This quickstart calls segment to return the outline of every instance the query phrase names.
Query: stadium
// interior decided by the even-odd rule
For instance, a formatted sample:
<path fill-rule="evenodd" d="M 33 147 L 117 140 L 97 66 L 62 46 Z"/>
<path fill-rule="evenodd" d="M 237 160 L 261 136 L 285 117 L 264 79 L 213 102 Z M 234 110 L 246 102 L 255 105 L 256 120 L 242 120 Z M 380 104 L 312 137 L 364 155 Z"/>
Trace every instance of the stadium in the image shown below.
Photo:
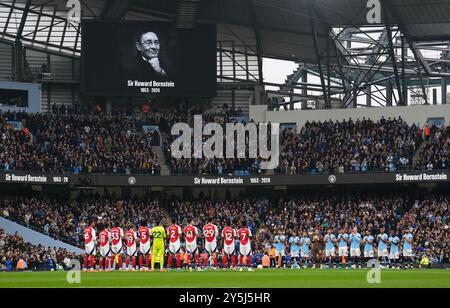
<path fill-rule="evenodd" d="M 64 288 L 117 287 L 190 288 L 403 288 L 450 288 L 450 0 L 437 0 L 15 0 L 0 1 L 0 288 Z M 247 294 L 249 304 L 265 298 Z"/>

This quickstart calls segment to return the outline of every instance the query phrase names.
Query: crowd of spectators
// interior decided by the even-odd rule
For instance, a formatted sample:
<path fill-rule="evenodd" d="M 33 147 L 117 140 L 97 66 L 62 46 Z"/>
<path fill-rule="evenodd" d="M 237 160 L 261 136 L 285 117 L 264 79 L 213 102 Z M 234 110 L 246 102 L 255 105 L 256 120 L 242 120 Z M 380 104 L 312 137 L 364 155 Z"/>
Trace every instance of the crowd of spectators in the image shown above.
<path fill-rule="evenodd" d="M 159 175 L 161 171 L 161 163 L 152 147 L 159 145 L 163 146 L 166 162 L 173 175 L 231 175 L 261 174 L 265 172 L 261 167 L 262 160 L 253 158 L 233 159 L 224 158 L 202 159 L 190 158 L 176 159 L 171 156 L 171 145 L 178 136 L 171 136 L 172 126 L 177 123 L 186 123 L 193 127 L 194 115 L 203 115 L 203 124 L 214 122 L 222 125 L 236 120 L 227 109 L 206 109 L 201 106 L 190 107 L 182 106 L 176 110 L 172 109 L 156 110 L 144 115 L 132 116 L 117 112 L 105 117 L 104 113 L 81 112 L 78 107 L 54 107 L 53 113 L 36 115 L 21 113 L 0 113 L 0 171 L 27 171 L 60 173 L 139 174 Z M 423 137 L 424 129 L 415 125 L 409 125 L 400 118 L 375 121 L 369 119 L 319 122 L 307 122 L 298 133 L 292 128 L 285 129 L 280 136 L 282 147 L 278 172 L 291 175 L 317 173 L 342 173 L 379 171 L 395 172 L 401 170 L 427 170 L 448 169 L 450 157 L 450 128 L 429 127 L 429 136 Z M 146 131 L 142 128 L 147 125 L 158 127 L 158 130 Z M 420 148 L 420 160 L 414 166 L 414 158 Z M 12 122 L 20 123 L 22 128 L 13 127 Z M 210 138 L 203 135 L 203 142 Z M 224 150 L 228 141 L 224 139 Z"/>
<path fill-rule="evenodd" d="M 177 159 L 170 157 L 169 166 L 173 175 L 242 175 L 257 174 L 262 172 L 261 167 L 261 161 L 257 159 L 251 159 L 247 158 L 243 159 L 224 159 L 220 158 L 209 159 L 205 158 L 201 159 L 187 158 Z M 168 148 L 167 154 L 169 157 L 170 151 Z"/>
<path fill-rule="evenodd" d="M 185 123 L 194 128 L 194 115 L 202 115 L 203 127 L 208 123 L 217 123 L 224 126 L 223 127 L 225 133 L 225 124 L 230 123 L 241 123 L 245 125 L 247 123 L 235 120 L 225 108 L 223 111 L 211 110 L 205 110 L 198 107 L 194 108 L 188 108 L 177 112 L 169 111 L 161 112 L 154 115 L 155 121 L 159 123 L 161 130 L 167 134 L 164 140 L 164 146 L 167 163 L 170 168 L 173 175 L 209 175 L 207 174 L 219 175 L 242 174 L 242 175 L 262 173 L 260 166 L 261 159 L 241 158 L 243 159 L 217 158 L 212 159 L 204 158 L 200 159 L 192 158 L 188 158 L 176 159 L 172 157 L 171 149 L 171 145 L 179 136 L 171 134 L 172 126 L 177 123 Z M 209 136 L 203 136 L 203 143 L 208 140 Z M 227 140 L 224 137 L 224 149 L 226 149 Z M 191 148 L 194 148 L 193 140 L 191 140 Z"/>
<path fill-rule="evenodd" d="M 17 221 L 28 227 L 34 228 L 47 235 L 53 238 L 64 241 L 75 246 L 82 247 L 84 242 L 83 231 L 88 225 L 91 220 L 97 220 L 111 225 L 118 221 L 125 227 L 130 223 L 139 224 L 140 219 L 154 220 L 158 217 L 164 217 L 164 212 L 159 208 L 159 203 L 156 199 L 140 198 L 136 197 L 128 200 L 117 198 L 113 195 L 101 196 L 86 196 L 81 195 L 73 200 L 69 201 L 63 198 L 52 198 L 41 196 L 37 197 L 4 196 L 0 202 L 0 215 L 11 220 Z"/>
<path fill-rule="evenodd" d="M 0 115 L 0 171 L 26 171 L 81 174 L 86 173 L 159 174 L 161 167 L 156 154 L 152 147 L 159 142 L 159 134 L 155 132 L 145 132 L 137 119 L 128 118 L 120 116 L 106 117 L 95 115 L 60 115 L 44 114 L 6 113 Z M 12 126 L 11 122 L 21 123 L 22 128 L 17 129 Z"/>
<path fill-rule="evenodd" d="M 295 197 L 290 197 L 278 200 L 276 204 L 265 216 L 266 220 L 262 223 L 256 238 L 257 250 L 264 251 L 274 245 L 274 237 L 280 229 L 287 237 L 295 234 L 300 237 L 306 232 L 309 236 L 317 229 L 324 235 L 331 228 L 336 235 L 342 227 L 347 232 L 356 225 L 359 233 L 364 234 L 367 230 L 374 236 L 380 234 L 380 229 L 385 228 L 386 232 L 401 237 L 408 230 L 412 229 L 414 236 L 414 245 L 416 256 L 427 255 L 433 263 L 449 262 L 450 252 L 450 194 L 437 194 L 417 199 L 408 195 L 399 194 L 391 195 L 370 195 L 362 196 L 345 194 L 328 196 L 322 195 Z"/>
<path fill-rule="evenodd" d="M 414 229 L 415 237 L 414 242 L 417 256 L 427 256 L 432 263 L 450 262 L 450 197 L 447 193 L 446 195 L 438 195 L 428 196 L 422 200 L 416 200 L 410 209 L 400 220 L 398 226 L 402 228 L 410 226 Z"/>
<path fill-rule="evenodd" d="M 239 227 L 242 220 L 246 220 L 248 227 L 252 230 L 256 230 L 260 227 L 269 208 L 269 200 L 266 198 L 255 199 L 257 198 L 247 198 L 243 195 L 238 198 L 211 198 L 199 198 L 188 201 L 182 200 L 173 200 L 169 203 L 168 210 L 171 217 L 181 225 L 185 226 L 190 223 L 193 218 L 200 228 L 207 224 L 207 220 L 212 217 L 215 224 L 223 228 L 227 221 L 231 222 L 234 226 Z"/>
<path fill-rule="evenodd" d="M 442 127 L 432 126 L 430 129 L 429 136 L 425 136 L 426 141 L 422 150 L 420 154 L 420 160 L 417 166 L 417 169 L 422 170 L 448 170 L 450 167 L 450 126 L 446 127 Z"/>
<path fill-rule="evenodd" d="M 244 219 L 254 234 L 254 253 L 265 253 L 275 246 L 274 238 L 280 230 L 288 238 L 294 234 L 301 237 L 305 233 L 310 235 L 317 230 L 324 234 L 331 228 L 336 235 L 341 228 L 348 231 L 355 226 L 362 235 L 367 231 L 376 236 L 383 227 L 389 235 L 396 235 L 401 238 L 407 230 L 412 230 L 414 237 L 414 247 L 417 258 L 425 254 L 433 263 L 449 262 L 450 250 L 450 209 L 450 195 L 441 193 L 429 194 L 424 197 L 415 197 L 410 193 L 397 193 L 392 195 L 324 194 L 300 194 L 278 198 L 251 198 L 243 195 L 236 198 L 208 198 L 203 196 L 193 199 L 165 199 L 163 207 L 158 199 L 149 197 L 135 198 L 124 201 L 113 196 L 93 197 L 79 197 L 70 202 L 45 198 L 28 198 L 14 197 L 4 198 L 0 205 L 0 214 L 10 219 L 19 220 L 26 225 L 35 227 L 52 236 L 65 239 L 72 244 L 82 247 L 83 241 L 83 230 L 93 218 L 100 222 L 113 223 L 118 220 L 125 227 L 132 223 L 138 226 L 140 220 L 145 219 L 150 222 L 166 217 L 166 213 L 180 225 L 184 227 L 194 220 L 197 227 L 202 228 L 211 216 L 221 230 L 228 220 L 238 229 Z"/>
<path fill-rule="evenodd" d="M 33 271 L 52 270 L 62 270 L 70 268 L 70 264 L 71 260 L 78 260 L 79 256 L 75 253 L 71 253 L 64 249 L 53 247 L 44 247 L 40 245 L 32 245 L 31 243 L 25 242 L 21 236 L 17 233 L 12 235 L 7 234 L 0 228 L 0 271 L 22 271 L 29 270 Z"/>
<path fill-rule="evenodd" d="M 338 173 L 380 171 L 394 172 L 398 170 L 405 170 L 411 168 L 414 156 L 422 141 L 421 129 L 415 125 L 409 125 L 400 118 L 396 119 L 383 119 L 376 122 L 365 119 L 355 121 L 351 120 L 339 122 L 307 122 L 298 135 L 293 129 L 285 129 L 282 134 L 282 140 L 283 150 L 280 156 L 279 172 L 293 175 L 304 173 Z"/>
<path fill-rule="evenodd" d="M 279 173 L 294 175 L 298 174 L 368 172 L 395 172 L 401 170 L 412 170 L 414 163 L 414 158 L 421 146 L 425 141 L 427 146 L 423 149 L 422 158 L 418 168 L 431 170 L 438 169 L 448 169 L 450 156 L 449 151 L 450 144 L 449 133 L 450 128 L 445 129 L 432 126 L 431 138 L 424 138 L 424 129 L 414 124 L 410 125 L 400 117 L 396 119 L 383 118 L 378 121 L 363 118 L 355 121 L 351 119 L 338 122 L 307 122 L 298 134 L 293 128 L 288 128 L 283 131 L 281 137 L 282 150 L 280 156 L 280 163 L 277 169 Z M 226 123 L 226 119 L 219 114 L 206 112 L 202 110 L 188 109 L 181 112 L 159 115 L 160 124 L 166 131 L 169 137 L 165 139 L 166 158 L 173 174 L 177 175 L 190 174 L 215 174 L 220 175 L 237 174 L 260 174 L 266 172 L 261 169 L 261 159 L 176 159 L 171 157 L 170 144 L 175 140 L 176 136 L 170 136 L 170 129 L 174 123 L 182 122 L 193 125 L 193 115 L 204 113 L 204 122 Z M 203 142 L 208 139 L 204 135 Z"/>

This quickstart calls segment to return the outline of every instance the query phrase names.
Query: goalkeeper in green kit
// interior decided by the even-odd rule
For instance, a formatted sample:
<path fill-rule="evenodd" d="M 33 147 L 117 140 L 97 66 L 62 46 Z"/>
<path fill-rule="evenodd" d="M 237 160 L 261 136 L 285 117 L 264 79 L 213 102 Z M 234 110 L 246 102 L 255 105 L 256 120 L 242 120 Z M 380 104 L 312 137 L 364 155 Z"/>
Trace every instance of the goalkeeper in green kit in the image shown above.
<path fill-rule="evenodd" d="M 165 245 L 166 233 L 164 227 L 161 226 L 161 222 L 158 222 L 156 227 L 154 227 L 151 231 L 151 235 L 153 238 L 153 248 L 152 253 L 151 268 L 151 272 L 155 271 L 154 270 L 154 266 L 156 257 L 160 258 L 159 259 L 160 265 L 160 271 L 164 273 L 164 255 Z"/>

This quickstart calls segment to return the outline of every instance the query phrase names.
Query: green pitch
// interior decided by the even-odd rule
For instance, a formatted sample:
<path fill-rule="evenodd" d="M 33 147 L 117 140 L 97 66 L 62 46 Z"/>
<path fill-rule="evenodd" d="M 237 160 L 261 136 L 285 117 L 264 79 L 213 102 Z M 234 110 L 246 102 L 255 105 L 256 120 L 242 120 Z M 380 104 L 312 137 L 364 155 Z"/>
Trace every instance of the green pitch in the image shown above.
<path fill-rule="evenodd" d="M 366 288 L 414 288 L 439 287 L 450 288 L 450 270 L 383 270 L 381 274 L 381 284 L 369 284 L 366 278 L 367 270 L 303 270 L 255 270 L 255 272 L 184 272 L 180 273 L 174 272 L 158 273 L 124 272 L 102 273 L 81 273 L 81 284 L 73 285 L 67 283 L 66 278 L 67 273 L 63 272 L 28 273 L 0 273 L 0 288 L 15 287 L 39 287 L 64 288 L 79 287 L 83 288 L 98 287 L 139 287 L 156 288 L 160 287 L 177 288 L 206 288 L 210 287 L 223 288 L 303 288 L 307 287 L 330 288 L 340 287 L 349 288 L 361 287 Z"/>

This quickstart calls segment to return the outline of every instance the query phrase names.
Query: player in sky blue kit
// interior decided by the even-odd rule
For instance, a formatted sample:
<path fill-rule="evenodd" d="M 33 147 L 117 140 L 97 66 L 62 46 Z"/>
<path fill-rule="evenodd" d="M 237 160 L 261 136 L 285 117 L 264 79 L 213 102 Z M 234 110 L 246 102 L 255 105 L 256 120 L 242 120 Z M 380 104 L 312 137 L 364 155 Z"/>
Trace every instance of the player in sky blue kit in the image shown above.
<path fill-rule="evenodd" d="M 377 236 L 378 246 L 378 258 L 380 262 L 382 267 L 388 266 L 388 244 L 389 238 L 387 234 L 385 233 L 385 229 L 381 227 L 380 232 L 381 233 Z"/>
<path fill-rule="evenodd" d="M 394 234 L 396 234 L 396 232 L 395 231 L 391 231 L 391 236 L 389 237 L 390 251 L 389 257 L 391 264 L 391 268 L 395 268 L 399 269 L 400 268 L 399 261 L 400 257 L 399 248 L 400 238 Z"/>
<path fill-rule="evenodd" d="M 310 250 L 311 240 L 308 236 L 307 232 L 305 232 L 304 231 L 303 236 L 300 241 L 301 249 L 301 266 L 304 262 L 304 264 L 305 269 L 308 265 L 309 260 L 310 256 Z"/>
<path fill-rule="evenodd" d="M 290 255 L 292 259 L 293 263 L 292 268 L 299 268 L 298 264 L 300 252 L 299 254 L 299 250 L 300 239 L 296 234 L 294 231 L 289 239 L 290 249 Z"/>
<path fill-rule="evenodd" d="M 349 234 L 350 248 L 350 255 L 352 263 L 352 267 L 355 268 L 358 264 L 360 269 L 361 267 L 361 251 L 360 247 L 361 243 L 361 237 L 360 233 L 358 233 L 357 227 L 354 227 L 350 235 Z"/>
<path fill-rule="evenodd" d="M 277 267 L 275 268 L 281 268 L 284 261 L 285 261 L 286 255 L 285 248 L 285 244 L 286 238 L 281 229 L 280 229 L 274 239 L 275 243 L 274 242 L 275 248 L 275 256 L 277 259 Z"/>
<path fill-rule="evenodd" d="M 403 258 L 404 268 L 414 268 L 413 257 L 413 235 L 410 230 L 405 230 L 403 237 L 402 236 L 403 242 Z"/>
<path fill-rule="evenodd" d="M 366 234 L 363 239 L 364 247 L 364 254 L 365 262 L 369 262 L 370 260 L 374 258 L 374 237 L 371 235 L 369 229 L 368 231 L 367 229 Z"/>
<path fill-rule="evenodd" d="M 331 268 L 333 264 L 335 268 L 337 267 L 336 258 L 335 260 L 336 254 L 336 247 L 335 247 L 337 240 L 336 241 L 336 236 L 333 234 L 331 229 L 329 229 L 324 237 L 325 245 L 325 258 L 328 259 L 328 267 Z"/>
<path fill-rule="evenodd" d="M 340 260 L 342 268 L 345 265 L 341 262 L 348 257 L 348 250 L 349 236 L 345 231 L 344 229 L 341 229 L 339 234 L 337 238 L 338 244 L 338 253 Z"/>

